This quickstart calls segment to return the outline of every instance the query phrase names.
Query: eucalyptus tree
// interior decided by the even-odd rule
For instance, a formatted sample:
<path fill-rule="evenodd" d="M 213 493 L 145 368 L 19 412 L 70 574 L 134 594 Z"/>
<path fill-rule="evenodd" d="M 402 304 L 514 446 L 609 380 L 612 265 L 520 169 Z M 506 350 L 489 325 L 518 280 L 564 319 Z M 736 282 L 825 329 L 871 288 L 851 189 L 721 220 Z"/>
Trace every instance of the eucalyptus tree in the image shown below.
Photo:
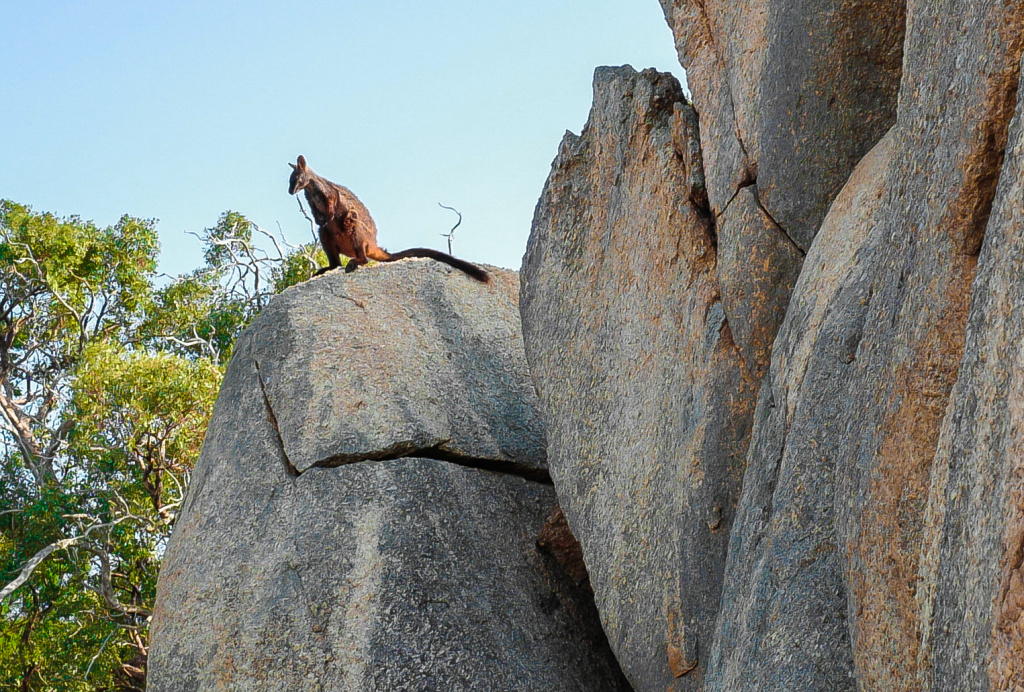
<path fill-rule="evenodd" d="M 214 227 L 200 234 L 206 265 L 178 278 L 156 275 L 158 246 L 154 221 L 125 216 L 112 226 L 102 228 L 76 217 L 60 218 L 5 200 L 0 203 L 0 689 L 41 690 L 144 690 L 148 632 L 160 559 L 179 510 L 234 339 L 274 292 L 310 277 L 317 267 L 316 246 L 286 247 L 236 212 L 225 212 Z M 253 230 L 271 246 L 265 251 L 253 241 Z"/>

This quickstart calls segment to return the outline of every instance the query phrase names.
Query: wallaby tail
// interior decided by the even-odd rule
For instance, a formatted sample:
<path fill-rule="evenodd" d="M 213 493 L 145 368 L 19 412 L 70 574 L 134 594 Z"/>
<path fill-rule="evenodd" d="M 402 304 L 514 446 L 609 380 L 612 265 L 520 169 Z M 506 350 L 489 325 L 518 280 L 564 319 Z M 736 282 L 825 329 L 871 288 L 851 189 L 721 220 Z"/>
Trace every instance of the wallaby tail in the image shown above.
<path fill-rule="evenodd" d="M 428 248 L 412 248 L 396 253 L 388 253 L 388 257 L 385 261 L 395 261 L 411 257 L 430 258 L 442 262 L 462 271 L 478 281 L 485 283 L 489 282 L 490 278 L 489 274 L 479 267 L 471 263 L 454 257 L 446 253 Z"/>

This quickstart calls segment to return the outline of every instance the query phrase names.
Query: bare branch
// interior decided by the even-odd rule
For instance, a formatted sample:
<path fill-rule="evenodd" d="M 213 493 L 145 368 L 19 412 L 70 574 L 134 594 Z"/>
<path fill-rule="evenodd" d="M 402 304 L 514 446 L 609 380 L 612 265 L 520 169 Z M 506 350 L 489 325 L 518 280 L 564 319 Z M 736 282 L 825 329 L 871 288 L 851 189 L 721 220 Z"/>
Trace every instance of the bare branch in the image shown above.
<path fill-rule="evenodd" d="M 148 617 L 153 613 L 150 609 L 140 606 L 123 604 L 115 597 L 111 580 L 110 558 L 106 550 L 99 549 L 89 545 L 82 545 L 83 549 L 97 557 L 100 563 L 100 589 L 92 589 L 103 598 L 109 608 L 126 615 L 140 615 Z"/>
<path fill-rule="evenodd" d="M 94 665 L 96 661 L 102 654 L 112 636 L 118 630 L 112 630 L 104 640 L 100 648 L 90 661 L 89 665 L 85 673 L 84 679 L 87 681 Z"/>
<path fill-rule="evenodd" d="M 64 445 L 66 441 L 67 436 L 73 428 L 75 424 L 74 420 L 69 418 L 63 422 L 58 429 L 54 431 L 52 439 L 45 455 L 47 459 L 53 459 Z"/>
<path fill-rule="evenodd" d="M 297 201 L 302 214 L 309 221 L 312 235 L 314 240 L 314 242 L 318 242 L 319 238 L 314 220 L 310 217 L 305 208 L 302 202 L 300 197 L 296 196 Z"/>
<path fill-rule="evenodd" d="M 300 246 L 295 245 L 288 242 L 282 227 L 279 221 L 275 221 L 278 228 L 279 236 L 280 234 L 281 243 L 291 250 L 298 250 Z"/>
<path fill-rule="evenodd" d="M 277 256 L 277 261 L 283 260 L 285 256 L 283 252 L 276 236 L 262 228 L 254 222 L 250 222 L 253 228 L 268 238 L 274 245 Z M 283 237 L 283 232 L 282 235 L 282 241 L 287 244 Z"/>
<path fill-rule="evenodd" d="M 12 433 L 22 452 L 24 460 L 35 480 L 37 486 L 41 486 L 55 477 L 51 459 L 46 456 L 38 441 L 32 431 L 28 418 L 24 412 L 10 401 L 4 391 L 0 388 L 0 411 L 5 423 L 3 427 Z"/>
<path fill-rule="evenodd" d="M 447 238 L 448 244 L 448 250 L 449 254 L 453 254 L 453 241 L 455 232 L 462 222 L 462 214 L 457 209 L 442 204 L 438 201 L 438 205 L 442 208 L 455 212 L 458 216 L 458 221 L 447 234 L 441 234 L 442 236 Z"/>
<path fill-rule="evenodd" d="M 112 522 L 92 525 L 80 535 L 56 541 L 40 550 L 30 559 L 24 565 L 18 577 L 5 586 L 0 592 L 0 603 L 27 581 L 42 562 L 54 552 L 67 549 L 88 538 L 92 531 L 102 528 L 108 528 L 124 520 L 119 519 Z"/>
<path fill-rule="evenodd" d="M 71 545 L 64 540 L 58 540 L 58 542 L 51 544 L 34 555 L 22 568 L 22 573 L 18 574 L 7 586 L 0 590 L 0 601 L 2 601 L 13 593 L 26 582 L 42 561 L 49 557 L 53 551 L 62 550 Z M 71 537 L 66 540 L 72 540 Z"/>

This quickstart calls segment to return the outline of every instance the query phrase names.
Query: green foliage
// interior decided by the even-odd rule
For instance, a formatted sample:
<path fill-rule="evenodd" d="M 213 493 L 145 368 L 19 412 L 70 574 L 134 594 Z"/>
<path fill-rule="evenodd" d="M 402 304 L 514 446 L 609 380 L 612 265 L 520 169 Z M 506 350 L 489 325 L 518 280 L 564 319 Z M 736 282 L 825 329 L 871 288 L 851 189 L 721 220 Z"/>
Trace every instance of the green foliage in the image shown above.
<path fill-rule="evenodd" d="M 201 236 L 206 266 L 157 286 L 155 221 L 126 217 L 104 229 L 75 217 L 62 219 L 2 200 L 0 216 L 0 595 L 0 690 L 143 690 L 149 616 L 160 562 L 202 442 L 225 365 L 237 336 L 275 291 L 307 279 L 317 269 L 314 245 L 272 256 L 253 245 L 254 230 L 268 236 L 236 212 L 227 212 Z M 35 556 L 46 555 L 20 586 L 14 582 Z"/>
<path fill-rule="evenodd" d="M 86 349 L 75 371 L 70 413 L 77 422 L 68 440 L 68 452 L 90 462 L 87 469 L 97 474 L 90 486 L 107 488 L 139 516 L 148 516 L 158 523 L 169 524 L 182 488 L 173 485 L 195 462 L 221 379 L 221 369 L 207 358 L 190 359 L 174 353 L 129 351 L 119 344 L 98 342 Z"/>
<path fill-rule="evenodd" d="M 227 295 L 220 282 L 220 273 L 206 268 L 178 277 L 155 292 L 153 302 L 139 333 L 151 343 L 158 344 L 186 356 L 196 357 L 204 355 L 226 364 L 236 337 L 252 317 L 243 299 Z"/>
<path fill-rule="evenodd" d="M 232 211 L 225 211 L 214 228 L 207 230 L 207 239 L 205 243 L 204 256 L 208 265 L 215 268 L 222 268 L 231 261 L 234 249 L 238 246 L 250 244 L 252 239 L 252 230 L 250 222 L 240 213 Z"/>
<path fill-rule="evenodd" d="M 293 252 L 284 257 L 281 263 L 272 272 L 274 291 L 280 292 L 289 287 L 303 282 L 310 279 L 321 267 L 327 266 L 328 262 L 326 255 L 318 244 L 312 243 L 299 247 Z M 343 266 L 347 265 L 347 258 L 343 258 Z"/>

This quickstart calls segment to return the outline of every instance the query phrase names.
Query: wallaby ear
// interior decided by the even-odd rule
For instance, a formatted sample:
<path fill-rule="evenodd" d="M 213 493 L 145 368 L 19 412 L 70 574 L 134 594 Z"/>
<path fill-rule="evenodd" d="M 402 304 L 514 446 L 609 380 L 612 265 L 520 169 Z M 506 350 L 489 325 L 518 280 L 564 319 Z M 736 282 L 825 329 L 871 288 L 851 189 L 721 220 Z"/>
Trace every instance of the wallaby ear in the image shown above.
<path fill-rule="evenodd" d="M 288 164 L 293 170 L 297 170 L 297 166 L 296 165 L 289 162 Z"/>
<path fill-rule="evenodd" d="M 298 168 L 303 169 L 305 169 L 307 166 L 304 156 L 300 155 L 299 155 L 297 160 Z"/>

